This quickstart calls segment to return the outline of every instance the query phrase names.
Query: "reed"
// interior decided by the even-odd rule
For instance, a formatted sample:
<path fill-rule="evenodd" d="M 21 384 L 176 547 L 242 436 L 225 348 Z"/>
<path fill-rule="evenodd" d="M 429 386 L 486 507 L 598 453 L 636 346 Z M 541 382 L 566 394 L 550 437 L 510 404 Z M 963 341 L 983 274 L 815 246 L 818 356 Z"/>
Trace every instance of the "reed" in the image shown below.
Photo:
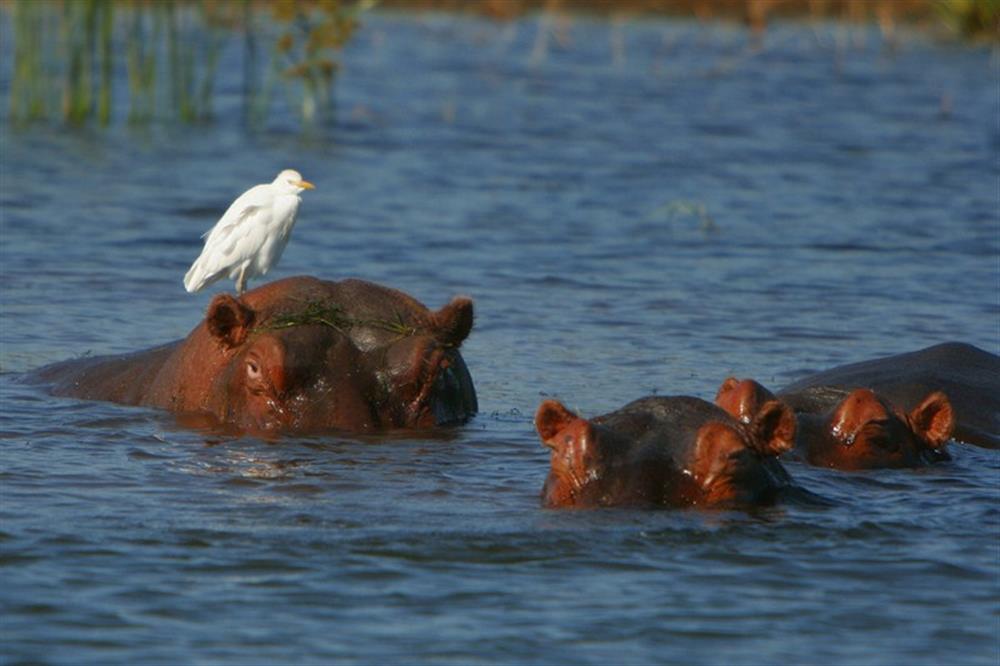
<path fill-rule="evenodd" d="M 112 109 L 112 93 L 114 82 L 114 68 L 113 64 L 114 44 L 114 4 L 110 2 L 105 2 L 100 5 L 101 9 L 98 19 L 98 35 L 100 70 L 100 80 L 96 112 L 98 121 L 103 125 L 110 124 Z"/>
<path fill-rule="evenodd" d="M 167 62 L 169 90 L 168 97 L 179 120 L 189 123 L 211 120 L 214 84 L 219 55 L 228 37 L 226 16 L 218 11 L 216 4 L 204 2 L 193 5 L 172 0 L 167 0 L 158 7 L 165 25 Z"/>
<path fill-rule="evenodd" d="M 938 0 L 934 6 L 940 19 L 951 32 L 964 38 L 977 41 L 1000 41 L 1000 0 Z"/>
<path fill-rule="evenodd" d="M 372 4 L 360 3 L 349 8 L 340 0 L 318 0 L 310 4 L 288 0 L 278 0 L 272 4 L 273 20 L 282 27 L 273 53 L 281 78 L 285 83 L 286 93 L 292 100 L 298 100 L 299 115 L 308 123 L 324 122 L 331 116 L 333 84 L 338 70 L 337 55 L 358 27 L 358 13 Z"/>
<path fill-rule="evenodd" d="M 242 117 L 249 126 L 266 125 L 277 94 L 281 94 L 305 126 L 322 124 L 331 118 L 340 52 L 356 31 L 362 13 L 378 2 L 389 6 L 480 11 L 505 20 L 539 8 L 547 13 L 581 10 L 617 13 L 662 13 L 710 19 L 743 20 L 759 37 L 772 17 L 832 18 L 851 22 L 875 20 L 891 43 L 897 22 L 931 23 L 965 39 L 999 41 L 1000 37 L 1000 0 L 484 0 L 470 3 L 459 0 L 0 0 L 0 10 L 13 17 L 13 63 L 9 105 L 9 118 L 16 123 L 57 120 L 72 125 L 90 123 L 109 124 L 115 120 L 116 72 L 125 71 L 128 122 L 140 124 L 156 121 L 205 122 L 212 119 L 218 69 L 222 52 L 231 39 L 242 37 Z"/>
<path fill-rule="evenodd" d="M 131 11 L 128 20 L 129 28 L 125 33 L 126 46 L 125 51 L 129 99 L 128 121 L 139 125 L 152 119 L 156 100 L 156 44 L 160 42 L 161 24 L 146 13 L 138 11 Z"/>
<path fill-rule="evenodd" d="M 95 0 L 81 0 L 77 2 L 67 2 L 63 4 L 63 19 L 60 26 L 61 45 L 65 50 L 63 58 L 66 64 L 63 75 L 64 82 L 61 98 L 61 110 L 64 120 L 73 123 L 81 123 L 92 111 L 91 57 L 96 40 L 95 29 Z M 79 25 L 85 26 L 83 30 L 74 29 Z"/>
<path fill-rule="evenodd" d="M 25 2 L 14 4 L 13 13 L 13 25 L 15 34 L 19 36 L 14 42 L 14 63 L 10 93 L 10 117 L 16 121 L 34 121 L 48 117 L 51 105 L 50 91 L 51 85 L 50 76 L 44 56 L 44 45 L 50 42 L 51 18 L 43 5 Z"/>
<path fill-rule="evenodd" d="M 769 21 L 775 18 L 794 18 L 814 20 L 831 20 L 854 23 L 874 21 L 890 39 L 897 25 L 906 23 L 925 26 L 933 30 L 943 29 L 955 36 L 964 39 L 1000 41 L 1000 0 L 476 0 L 379 0 L 384 7 L 406 10 L 440 10 L 473 13 L 499 20 L 514 20 L 530 12 L 558 13 L 565 12 L 585 12 L 606 15 L 659 15 L 692 18 L 704 21 L 739 21 L 749 26 L 754 33 L 763 34 Z"/>
<path fill-rule="evenodd" d="M 231 38 L 243 34 L 243 100 L 245 121 L 265 124 L 273 93 L 280 84 L 304 123 L 312 123 L 329 116 L 340 51 L 356 30 L 359 14 L 373 3 L 365 0 L 350 3 L 339 0 L 10 0 L 0 6 L 13 17 L 13 66 L 9 105 L 11 120 L 16 123 L 57 120 L 73 126 L 92 122 L 107 125 L 115 120 L 115 73 L 125 72 L 128 122 L 141 124 L 157 121 L 196 123 L 212 119 L 216 82 L 221 54 Z"/>

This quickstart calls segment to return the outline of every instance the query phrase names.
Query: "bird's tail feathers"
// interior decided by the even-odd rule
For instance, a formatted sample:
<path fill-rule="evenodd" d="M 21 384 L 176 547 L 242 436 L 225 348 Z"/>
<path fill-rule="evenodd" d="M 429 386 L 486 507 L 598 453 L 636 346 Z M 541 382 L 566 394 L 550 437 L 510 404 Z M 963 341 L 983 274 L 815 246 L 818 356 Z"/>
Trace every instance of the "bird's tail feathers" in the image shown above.
<path fill-rule="evenodd" d="M 184 285 L 187 292 L 192 293 L 196 292 L 224 277 L 225 271 L 218 271 L 214 273 L 206 273 L 201 261 L 196 261 L 191 267 L 184 277 Z"/>

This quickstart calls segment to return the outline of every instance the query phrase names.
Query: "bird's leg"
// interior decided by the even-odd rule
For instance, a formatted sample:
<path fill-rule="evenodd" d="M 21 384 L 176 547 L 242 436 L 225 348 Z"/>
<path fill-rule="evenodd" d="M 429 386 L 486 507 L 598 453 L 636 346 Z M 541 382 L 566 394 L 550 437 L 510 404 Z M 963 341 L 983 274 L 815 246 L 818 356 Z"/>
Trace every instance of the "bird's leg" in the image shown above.
<path fill-rule="evenodd" d="M 246 285 L 246 264 L 241 269 L 236 283 L 237 293 L 238 297 L 242 297 L 245 291 Z"/>

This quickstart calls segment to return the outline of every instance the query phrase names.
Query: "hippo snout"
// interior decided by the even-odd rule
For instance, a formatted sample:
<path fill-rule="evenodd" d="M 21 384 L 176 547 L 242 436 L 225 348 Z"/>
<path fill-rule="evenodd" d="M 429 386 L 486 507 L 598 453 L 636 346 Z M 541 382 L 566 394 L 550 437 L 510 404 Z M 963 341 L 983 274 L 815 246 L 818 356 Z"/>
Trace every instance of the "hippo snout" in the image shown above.
<path fill-rule="evenodd" d="M 431 392 L 431 410 L 434 415 L 434 425 L 448 425 L 466 422 L 479 408 L 476 398 L 476 392 L 472 385 L 472 379 L 461 356 L 450 352 L 440 361 Z"/>
<path fill-rule="evenodd" d="M 452 359 L 446 359 L 441 362 L 441 367 L 434 381 L 433 392 L 432 409 L 436 425 L 447 425 L 465 422 L 475 410 L 475 406 L 468 404 L 466 386 L 463 382 L 468 377 L 460 377 L 456 369 L 456 365 Z"/>

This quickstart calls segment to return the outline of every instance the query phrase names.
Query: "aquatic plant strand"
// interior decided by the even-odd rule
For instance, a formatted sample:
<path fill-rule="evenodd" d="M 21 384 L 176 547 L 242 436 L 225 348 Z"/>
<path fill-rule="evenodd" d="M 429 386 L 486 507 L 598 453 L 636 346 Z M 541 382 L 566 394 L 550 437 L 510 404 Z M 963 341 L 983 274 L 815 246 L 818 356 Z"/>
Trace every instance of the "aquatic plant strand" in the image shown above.
<path fill-rule="evenodd" d="M 315 300 L 307 302 L 302 309 L 291 312 L 283 312 L 272 316 L 253 330 L 277 330 L 306 325 L 323 325 L 345 333 L 352 328 L 361 327 L 370 327 L 395 333 L 401 337 L 408 337 L 416 334 L 416 328 L 405 323 L 401 314 L 396 314 L 396 320 L 380 319 L 354 318 L 347 315 L 341 305 L 327 300 Z"/>

